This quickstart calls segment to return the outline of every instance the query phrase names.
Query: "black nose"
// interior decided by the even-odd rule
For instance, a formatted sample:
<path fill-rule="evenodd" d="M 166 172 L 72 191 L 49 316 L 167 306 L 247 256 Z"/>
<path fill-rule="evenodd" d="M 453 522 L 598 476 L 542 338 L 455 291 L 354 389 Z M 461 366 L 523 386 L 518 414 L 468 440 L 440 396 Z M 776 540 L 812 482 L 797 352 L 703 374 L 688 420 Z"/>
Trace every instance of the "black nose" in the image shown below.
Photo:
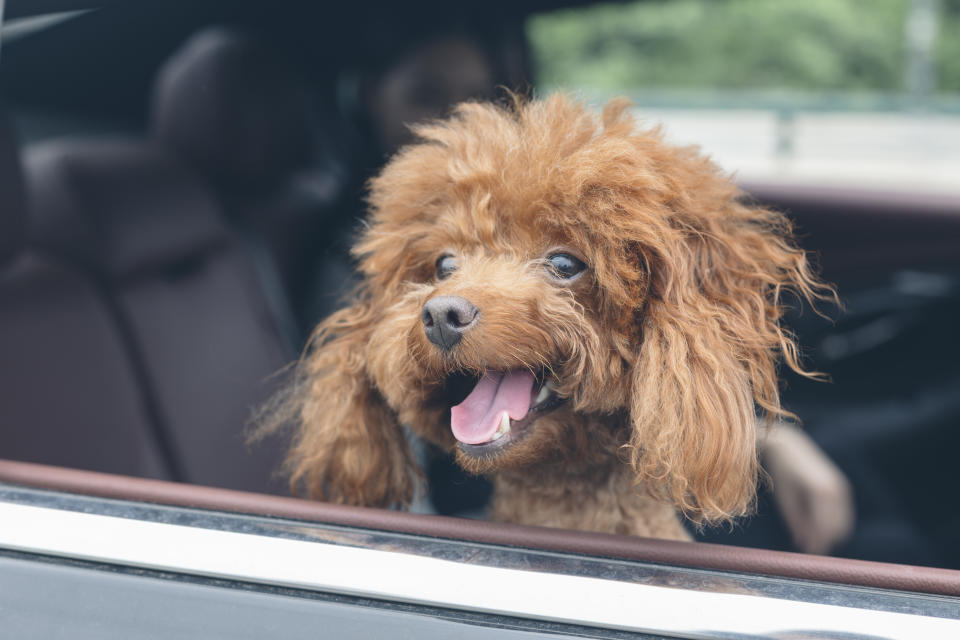
<path fill-rule="evenodd" d="M 480 311 L 466 299 L 456 296 L 440 296 L 431 299 L 424 305 L 421 316 L 427 338 L 441 349 L 448 350 L 458 343 L 466 331 L 476 324 Z"/>

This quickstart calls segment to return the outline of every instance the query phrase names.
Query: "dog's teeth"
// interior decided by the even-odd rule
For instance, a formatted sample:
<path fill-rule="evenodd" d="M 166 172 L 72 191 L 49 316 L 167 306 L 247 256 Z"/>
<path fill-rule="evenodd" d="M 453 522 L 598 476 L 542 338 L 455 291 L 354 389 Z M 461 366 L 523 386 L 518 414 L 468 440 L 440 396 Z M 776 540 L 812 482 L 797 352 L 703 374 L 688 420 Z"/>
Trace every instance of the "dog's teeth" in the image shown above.
<path fill-rule="evenodd" d="M 492 440 L 493 441 L 497 440 L 507 434 L 510 430 L 510 419 L 507 413 L 505 411 L 501 416 L 500 424 L 497 430 L 494 434 Z"/>
<path fill-rule="evenodd" d="M 548 380 L 543 386 L 537 396 L 534 403 L 535 405 L 539 405 L 548 399 L 552 393 L 552 385 Z"/>

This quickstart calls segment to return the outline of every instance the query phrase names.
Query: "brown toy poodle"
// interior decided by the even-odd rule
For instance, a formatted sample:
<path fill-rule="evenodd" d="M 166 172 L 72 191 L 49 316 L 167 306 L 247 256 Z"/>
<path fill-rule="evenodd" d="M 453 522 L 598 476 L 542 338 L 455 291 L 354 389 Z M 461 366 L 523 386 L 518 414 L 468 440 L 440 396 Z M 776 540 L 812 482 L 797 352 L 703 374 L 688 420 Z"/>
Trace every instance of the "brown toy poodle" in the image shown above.
<path fill-rule="evenodd" d="M 271 424 L 293 420 L 297 427 L 288 462 L 294 484 L 312 496 L 340 503 L 385 507 L 409 502 L 420 480 L 402 425 L 428 441 L 453 452 L 465 470 L 490 477 L 495 485 L 491 514 L 496 520 L 680 539 L 687 537 L 677 512 L 697 523 L 719 523 L 750 510 L 759 476 L 757 425 L 782 414 L 778 398 L 777 360 L 802 373 L 793 337 L 780 326 L 782 296 L 788 289 L 811 301 L 830 292 L 815 279 L 784 215 L 746 203 L 729 178 L 695 149 L 665 145 L 658 131 L 639 131 L 622 99 L 609 103 L 599 115 L 567 96 L 557 95 L 541 101 L 516 101 L 510 108 L 467 102 L 447 120 L 417 127 L 418 142 L 401 150 L 371 183 L 369 221 L 354 249 L 363 280 L 352 304 L 321 323 L 299 368 L 299 380 L 274 411 Z"/>

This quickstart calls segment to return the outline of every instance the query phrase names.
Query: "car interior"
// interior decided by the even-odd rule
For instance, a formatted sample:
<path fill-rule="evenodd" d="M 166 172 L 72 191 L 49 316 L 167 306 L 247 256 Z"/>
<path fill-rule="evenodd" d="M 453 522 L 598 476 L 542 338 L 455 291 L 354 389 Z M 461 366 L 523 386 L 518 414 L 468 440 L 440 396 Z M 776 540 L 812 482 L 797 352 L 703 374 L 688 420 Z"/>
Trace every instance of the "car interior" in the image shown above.
<path fill-rule="evenodd" d="M 490 492 L 483 480 L 466 476 L 436 451 L 422 451 L 432 490 L 415 515 L 338 508 L 216 490 L 291 496 L 281 469 L 287 443 L 282 435 L 250 442 L 258 411 L 282 385 L 316 323 L 340 304 L 352 284 L 350 240 L 362 221 L 364 183 L 396 146 L 376 122 L 377 84 L 422 41 L 469 36 L 489 60 L 489 77 L 467 88 L 421 81 L 424 104 L 451 104 L 465 98 L 503 98 L 502 86 L 536 94 L 538 86 L 523 25 L 530 16 L 586 4 L 569 1 L 413 3 L 400 12 L 392 3 L 369 2 L 334 9 L 318 3 L 198 2 L 8 1 L 4 10 L 0 74 L 0 454 L 0 480 L 82 492 L 253 511 L 263 510 L 433 535 L 466 535 L 507 544 L 651 557 L 667 548 L 572 532 L 541 532 L 491 523 L 459 524 L 438 516 L 476 517 Z M 790 215 L 802 244 L 840 294 L 842 306 L 825 305 L 822 316 L 797 304 L 788 317 L 810 366 L 829 375 L 828 383 L 786 375 L 784 403 L 853 483 L 856 509 L 855 532 L 831 554 L 845 558 L 960 570 L 960 507 L 953 466 L 960 441 L 960 190 L 929 192 L 757 180 L 740 183 L 750 198 Z M 766 489 L 756 515 L 733 526 L 695 531 L 698 541 L 777 551 L 796 550 Z M 777 561 L 704 544 L 695 552 L 672 550 L 662 558 L 691 565 L 776 572 Z M 870 567 L 810 556 L 795 570 L 806 575 L 855 574 Z"/>

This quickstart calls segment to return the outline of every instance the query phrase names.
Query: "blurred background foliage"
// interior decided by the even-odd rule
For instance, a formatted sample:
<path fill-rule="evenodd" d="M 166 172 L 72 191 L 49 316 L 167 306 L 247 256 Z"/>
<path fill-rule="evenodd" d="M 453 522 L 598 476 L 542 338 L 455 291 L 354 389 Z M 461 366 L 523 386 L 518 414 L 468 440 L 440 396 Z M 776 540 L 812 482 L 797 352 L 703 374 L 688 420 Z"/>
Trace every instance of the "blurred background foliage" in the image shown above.
<path fill-rule="evenodd" d="M 960 0 L 943 0 L 943 6 L 940 15 L 940 25 L 937 41 L 936 57 L 938 76 L 938 89 L 947 92 L 960 92 Z"/>
<path fill-rule="evenodd" d="M 909 17 L 916 0 L 649 0 L 624 4 L 603 4 L 540 15 L 528 22 L 537 82 L 542 87 L 574 87 L 597 91 L 628 90 L 634 88 L 749 90 L 770 89 L 899 93 L 908 90 Z M 926 0 L 928 14 L 933 16 L 934 41 L 930 55 L 932 93 L 960 93 L 960 0 Z"/>

